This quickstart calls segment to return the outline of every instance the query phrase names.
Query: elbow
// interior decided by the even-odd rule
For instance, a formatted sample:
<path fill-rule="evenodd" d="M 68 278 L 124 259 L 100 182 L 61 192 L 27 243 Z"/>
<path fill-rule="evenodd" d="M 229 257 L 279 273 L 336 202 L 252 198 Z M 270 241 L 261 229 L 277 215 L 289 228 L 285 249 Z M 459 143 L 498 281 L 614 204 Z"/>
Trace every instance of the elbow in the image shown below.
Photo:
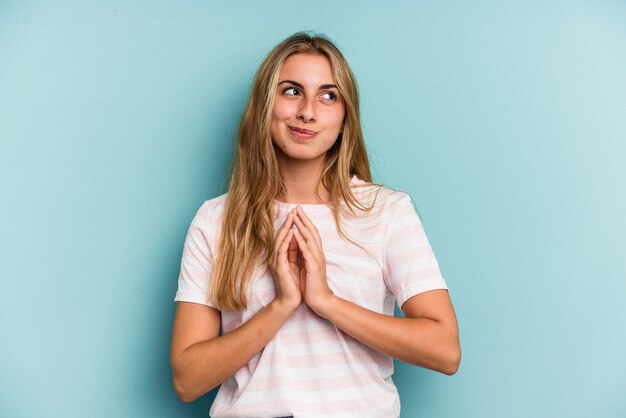
<path fill-rule="evenodd" d="M 174 375 L 173 381 L 173 385 L 175 392 L 181 401 L 185 403 L 190 403 L 194 401 L 203 395 L 220 385 L 218 384 L 212 384 L 208 386 L 201 389 L 194 385 L 189 382 L 182 379 L 178 376 Z"/>
<path fill-rule="evenodd" d="M 185 377 L 185 374 L 176 361 L 175 363 L 175 359 L 172 355 L 171 361 L 172 379 L 172 384 L 175 392 L 178 397 L 181 401 L 185 403 L 189 403 L 195 400 L 199 396 L 194 396 L 191 386 Z"/>
<path fill-rule="evenodd" d="M 196 399 L 197 399 L 197 396 L 194 396 L 184 385 L 179 379 L 174 378 L 173 381 L 174 390 L 181 401 L 185 403 L 190 403 Z"/>
<path fill-rule="evenodd" d="M 175 393 L 182 402 L 187 403 L 191 403 L 202 395 L 195 386 L 192 380 L 189 372 L 180 361 L 179 357 L 175 357 L 172 355 L 171 359 L 172 383 Z"/>
<path fill-rule="evenodd" d="M 450 376 L 455 375 L 458 370 L 460 363 L 461 362 L 457 362 L 455 363 L 451 363 L 447 365 L 441 370 L 440 371 L 444 374 Z"/>
<path fill-rule="evenodd" d="M 445 374 L 451 376 L 455 374 L 458 370 L 460 365 L 461 357 L 461 350 L 459 344 L 455 344 L 447 355 L 445 360 L 443 366 L 440 371 Z"/>

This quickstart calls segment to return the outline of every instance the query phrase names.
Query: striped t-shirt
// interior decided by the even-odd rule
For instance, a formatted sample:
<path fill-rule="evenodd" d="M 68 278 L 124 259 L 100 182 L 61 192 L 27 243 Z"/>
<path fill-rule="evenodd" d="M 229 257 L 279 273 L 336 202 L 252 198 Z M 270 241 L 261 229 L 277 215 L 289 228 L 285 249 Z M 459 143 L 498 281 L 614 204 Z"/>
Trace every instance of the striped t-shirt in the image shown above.
<path fill-rule="evenodd" d="M 242 368 L 222 384 L 210 411 L 212 417 L 276 417 L 292 415 L 296 417 L 399 417 L 400 404 L 397 390 L 392 380 L 393 362 L 391 357 L 368 347 L 317 315 L 303 302 L 280 329 L 273 339 Z M 407 194 L 367 183 L 354 176 L 352 183 L 356 196 L 368 206 L 375 201 L 373 209 L 353 215 L 348 211 L 342 210 L 342 225 L 346 233 L 365 249 L 359 248 L 338 234 L 331 209 L 325 205 L 300 205 L 319 231 L 327 264 L 326 269 L 329 286 L 335 295 L 376 312 L 392 316 L 394 312 L 394 300 L 400 306 L 412 296 L 430 290 L 447 288 L 419 218 Z M 204 202 L 190 225 L 184 247 L 175 301 L 192 302 L 214 307 L 208 295 L 213 262 L 226 194 Z M 239 327 L 275 298 L 275 287 L 270 271 L 259 267 L 253 274 L 248 289 L 248 308 L 241 312 L 221 311 L 222 334 L 226 334 Z M 295 204 L 275 201 L 275 229 L 280 227 Z"/>

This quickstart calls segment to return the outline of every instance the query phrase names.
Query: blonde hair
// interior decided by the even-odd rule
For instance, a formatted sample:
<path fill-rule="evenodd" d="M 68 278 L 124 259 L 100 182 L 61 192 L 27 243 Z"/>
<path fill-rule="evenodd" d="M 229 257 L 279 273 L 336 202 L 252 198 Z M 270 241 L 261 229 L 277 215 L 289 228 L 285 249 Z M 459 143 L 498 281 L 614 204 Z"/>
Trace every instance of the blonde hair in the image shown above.
<path fill-rule="evenodd" d="M 340 201 L 346 202 L 350 211 L 371 209 L 361 204 L 353 194 L 350 184 L 352 175 L 371 183 L 370 168 L 360 123 L 358 90 L 354 76 L 345 58 L 335 45 L 327 37 L 299 32 L 284 40 L 269 53 L 260 66 L 253 82 L 249 99 L 239 126 L 236 155 L 233 163 L 211 282 L 211 300 L 222 310 L 239 311 L 247 307 L 247 286 L 254 270 L 260 265 L 266 265 L 274 247 L 275 234 L 274 225 L 274 199 L 285 191 L 270 133 L 270 124 L 279 74 L 285 59 L 294 54 L 321 54 L 329 59 L 334 80 L 344 101 L 346 113 L 342 131 L 333 146 L 328 150 L 321 178 L 322 185 L 330 192 L 330 204 L 339 233 L 347 238 L 340 224 Z"/>

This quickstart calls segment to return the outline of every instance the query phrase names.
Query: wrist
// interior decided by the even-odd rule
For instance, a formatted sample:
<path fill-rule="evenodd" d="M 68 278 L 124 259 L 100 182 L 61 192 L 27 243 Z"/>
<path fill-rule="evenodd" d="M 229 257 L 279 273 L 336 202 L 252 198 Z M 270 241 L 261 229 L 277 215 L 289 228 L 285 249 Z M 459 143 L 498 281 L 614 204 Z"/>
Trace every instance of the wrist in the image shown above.
<path fill-rule="evenodd" d="M 317 301 L 313 304 L 309 306 L 315 313 L 321 317 L 325 318 L 330 320 L 329 316 L 330 317 L 339 298 L 332 293 L 329 294 L 329 295 Z"/>
<path fill-rule="evenodd" d="M 296 310 L 300 303 L 295 303 L 295 301 L 280 299 L 282 298 L 275 298 L 270 304 L 273 311 L 282 316 L 286 318 L 290 316 L 292 312 Z"/>

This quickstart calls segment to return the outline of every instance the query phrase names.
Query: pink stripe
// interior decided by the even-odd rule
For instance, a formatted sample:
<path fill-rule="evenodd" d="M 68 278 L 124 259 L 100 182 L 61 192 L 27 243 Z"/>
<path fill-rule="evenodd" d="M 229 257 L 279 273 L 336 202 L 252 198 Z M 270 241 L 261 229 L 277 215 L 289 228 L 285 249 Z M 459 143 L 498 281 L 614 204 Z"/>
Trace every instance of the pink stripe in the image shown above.
<path fill-rule="evenodd" d="M 386 367 L 392 363 L 392 359 L 376 352 L 375 356 L 373 353 L 358 352 L 352 353 L 348 355 L 342 351 L 337 353 L 320 354 L 313 356 L 307 355 L 289 356 L 285 356 L 278 358 L 272 357 L 270 361 L 265 361 L 258 366 L 263 367 L 285 367 L 290 369 L 303 368 L 311 368 L 322 367 L 330 365 L 347 365 L 348 359 L 353 359 L 359 362 L 359 364 L 366 364 Z"/>
<path fill-rule="evenodd" d="M 318 316 L 302 304 L 292 315 L 266 347 L 258 353 L 221 388 L 212 410 L 213 416 L 273 416 L 290 413 L 317 416 L 375 416 L 396 417 L 400 414 L 397 392 L 388 376 L 393 370 L 392 358 L 371 349 Z M 346 232 L 359 243 L 366 245 L 366 252 L 339 236 L 333 219 L 324 208 L 307 207 L 307 213 L 320 232 L 326 257 L 329 285 L 337 295 L 374 311 L 393 316 L 394 297 L 405 299 L 424 289 L 445 285 L 423 227 L 407 194 L 371 185 L 354 188 L 360 199 L 377 202 L 370 212 L 357 212 L 356 216 L 342 209 L 343 225 Z M 192 222 L 185 244 L 179 279 L 179 292 L 192 299 L 205 298 L 209 290 L 212 254 L 217 241 L 226 195 L 205 202 Z M 222 312 L 222 327 L 225 333 L 233 331 L 275 298 L 275 287 L 270 273 L 258 269 L 249 284 L 249 309 L 245 312 Z M 277 227 L 283 222 L 287 212 L 275 210 L 275 223 Z M 356 178 L 354 184 L 365 184 Z"/>
<path fill-rule="evenodd" d="M 273 378 L 256 378 L 248 383 L 245 388 L 246 392 L 263 391 L 267 391 L 274 387 L 279 386 L 287 387 L 294 391 L 315 392 L 333 391 L 339 388 L 343 389 L 350 388 L 367 386 L 371 385 L 376 386 L 383 380 L 380 375 L 372 374 L 360 374 L 357 376 L 352 374 L 343 376 L 336 376 L 331 378 L 325 377 L 319 377 L 304 379 L 295 378 L 286 374 L 277 373 Z M 232 384 L 230 380 L 223 383 L 228 386 Z"/>

